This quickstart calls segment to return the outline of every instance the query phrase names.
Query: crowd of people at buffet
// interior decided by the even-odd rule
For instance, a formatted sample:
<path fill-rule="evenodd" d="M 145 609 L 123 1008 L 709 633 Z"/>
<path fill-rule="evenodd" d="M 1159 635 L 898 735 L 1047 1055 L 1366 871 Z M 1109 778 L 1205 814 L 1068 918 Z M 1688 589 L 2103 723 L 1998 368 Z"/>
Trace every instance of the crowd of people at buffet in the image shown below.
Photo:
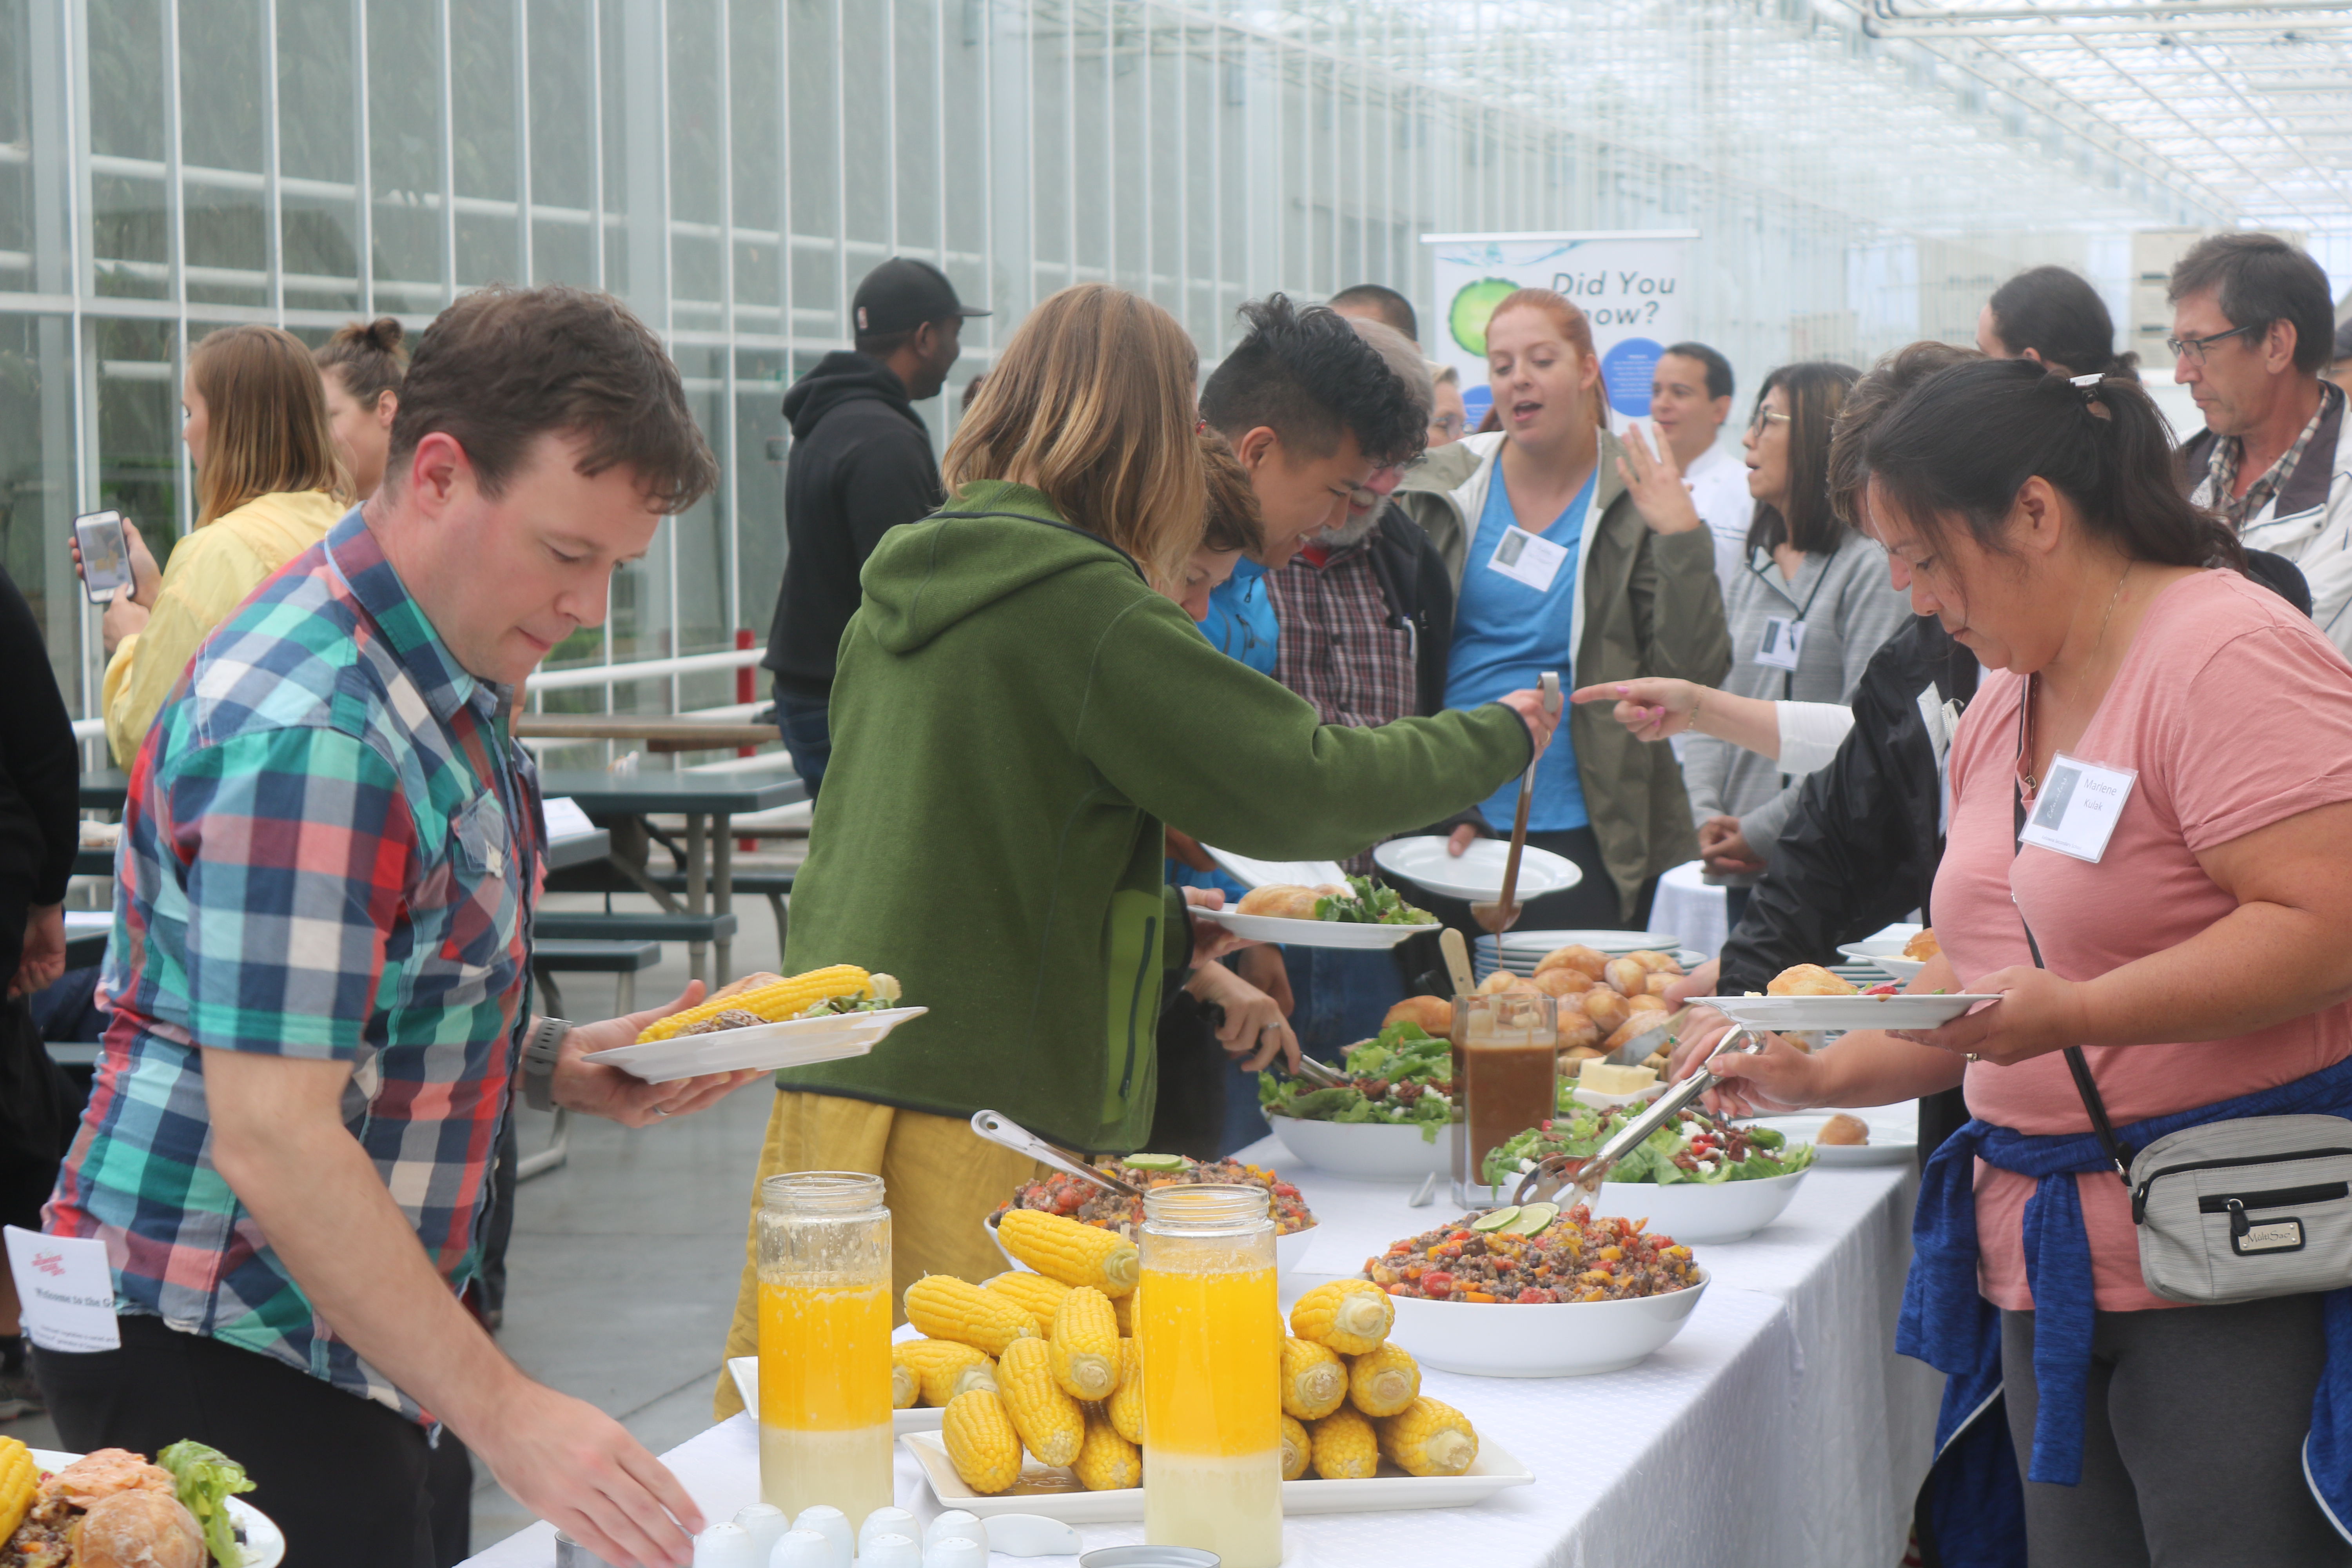
<path fill-rule="evenodd" d="M 1925 1246 L 1962 1300 L 1911 1346 L 1967 1388 L 2006 1384 L 2005 1421 L 1954 1424 L 1948 1453 L 2016 1470 L 2035 1563 L 2191 1561 L 2218 1527 L 2248 1562 L 2345 1560 L 2304 1446 L 2352 1414 L 2352 1299 L 2341 1290 L 2179 1309 L 2142 1286 L 2130 1196 L 2105 1170 L 2063 1047 L 2082 1052 L 2123 1133 L 2252 1114 L 2352 1111 L 2352 454 L 2339 382 L 2352 363 L 2321 268 L 2285 241 L 2241 232 L 2200 242 L 2171 275 L 2173 364 L 2206 426 L 2177 440 L 2085 279 L 2049 266 L 2011 278 L 1984 305 L 1974 347 L 1921 342 L 1868 366 L 1794 362 L 1742 388 L 1722 353 L 1680 342 L 1658 358 L 1646 421 L 1613 420 L 1585 313 L 1544 288 L 1510 293 L 1485 327 L 1488 410 L 1472 431 L 1457 373 L 1427 360 L 1410 301 L 1381 285 L 1245 304 L 1215 365 L 1163 309 L 1111 286 L 1076 285 L 1039 303 L 972 377 L 943 455 L 917 407 L 947 386 L 971 310 L 928 263 L 887 260 L 857 289 L 854 336 L 787 391 L 786 563 L 765 658 L 782 742 L 816 804 L 793 900 L 786 972 L 848 963 L 894 974 L 931 1013 L 870 1055 L 779 1074 L 758 1171 L 866 1170 L 887 1183 L 897 1280 L 999 1269 L 980 1221 L 1034 1165 L 969 1130 L 983 1105 L 1075 1149 L 1226 1154 L 1262 1135 L 1255 1074 L 1363 1040 L 1438 964 L 1420 937 L 1390 953 L 1245 944 L 1196 913 L 1242 891 L 1207 850 L 1363 872 L 1389 837 L 1506 834 L 1532 767 L 1528 839 L 1582 873 L 1520 914 L 1525 928 L 1644 927 L 1661 874 L 1695 859 L 1725 892 L 1731 938 L 1672 998 L 1739 994 L 1916 910 L 1942 944 L 1915 988 L 1999 993 L 2000 1003 L 1927 1034 L 1858 1032 L 1815 1054 L 1785 1041 L 1719 1066 L 1726 1110 L 1921 1101 Z M 481 1281 L 516 1108 L 558 1106 L 646 1128 L 710 1106 L 753 1074 L 648 1084 L 582 1059 L 701 996 L 586 1024 L 531 1010 L 530 915 L 543 879 L 535 771 L 508 726 L 528 677 L 719 473 L 662 343 L 612 298 L 551 286 L 469 293 L 408 343 L 396 321 L 352 325 L 315 352 L 269 326 L 223 328 L 191 350 L 183 393 L 197 525 L 163 564 L 130 532 L 131 581 L 103 610 L 105 744 L 130 778 L 103 970 L 64 975 L 60 909 L 77 841 L 77 745 L 26 603 L 0 577 L 0 931 L 9 1223 L 107 1246 L 121 1347 L 73 1353 L 0 1338 L 0 1418 L 48 1407 L 68 1444 L 149 1452 L 193 1429 L 265 1476 L 296 1559 L 415 1567 L 463 1556 L 468 1446 L 522 1502 L 614 1562 L 686 1563 L 695 1503 L 615 1420 L 525 1375 L 497 1349 Z M 2098 856 L 2021 853 L 2018 836 L 2053 770 L 2081 760 L 2126 776 L 2130 799 Z M 47 1065 L 42 1033 L 104 1041 L 86 1097 Z M 1729 1027 L 1704 1016 L 1681 1033 L 1679 1074 Z M 757 1344 L 750 1260 L 726 1353 Z M 1573 688 L 1558 714 L 1533 689 L 1547 670 Z M 1467 906 L 1418 899 L 1467 931 Z"/>

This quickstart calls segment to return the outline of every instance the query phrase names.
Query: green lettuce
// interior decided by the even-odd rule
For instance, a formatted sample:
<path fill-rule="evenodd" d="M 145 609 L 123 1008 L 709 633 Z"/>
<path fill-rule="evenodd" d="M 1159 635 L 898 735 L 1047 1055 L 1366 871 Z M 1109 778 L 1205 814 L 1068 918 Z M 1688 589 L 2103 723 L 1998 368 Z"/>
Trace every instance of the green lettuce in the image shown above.
<path fill-rule="evenodd" d="M 220 1568 L 242 1568 L 244 1557 L 227 1506 L 229 1496 L 257 1489 L 241 1466 L 213 1447 L 192 1440 L 183 1440 L 163 1449 L 155 1461 L 174 1477 L 177 1499 L 198 1521 L 212 1556 Z"/>

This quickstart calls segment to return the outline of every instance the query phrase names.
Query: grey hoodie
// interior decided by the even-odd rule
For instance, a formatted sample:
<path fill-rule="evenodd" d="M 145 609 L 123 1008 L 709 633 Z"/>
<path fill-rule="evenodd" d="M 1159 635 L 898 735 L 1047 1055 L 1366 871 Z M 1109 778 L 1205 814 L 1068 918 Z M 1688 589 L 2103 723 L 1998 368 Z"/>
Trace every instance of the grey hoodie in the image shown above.
<path fill-rule="evenodd" d="M 1724 586 L 1733 663 L 1720 687 L 1731 694 L 1762 699 L 1848 704 L 1872 655 L 1912 617 L 1907 597 L 1892 586 L 1885 552 L 1877 543 L 1849 529 L 1832 554 L 1809 553 L 1794 581 L 1785 579 L 1768 550 L 1752 551 L 1747 569 Z M 1769 861 L 1800 789 L 1771 759 L 1714 737 L 1693 734 L 1684 753 L 1683 773 L 1696 825 L 1725 814 L 1739 817 L 1742 835 L 1758 857 Z M 1769 619 L 1801 617 L 1806 627 L 1797 668 L 1792 671 L 1756 662 Z M 1749 887 L 1758 878 L 1708 876 L 1708 883 Z"/>

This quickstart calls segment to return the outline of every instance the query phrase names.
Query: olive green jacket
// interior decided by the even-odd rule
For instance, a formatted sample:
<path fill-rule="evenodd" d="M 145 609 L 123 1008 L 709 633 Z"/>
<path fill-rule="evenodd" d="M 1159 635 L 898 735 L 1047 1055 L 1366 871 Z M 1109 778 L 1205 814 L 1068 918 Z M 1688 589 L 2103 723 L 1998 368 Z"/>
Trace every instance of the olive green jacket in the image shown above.
<path fill-rule="evenodd" d="M 1714 569 L 1712 534 L 1705 528 L 1662 536 L 1646 526 L 1616 471 L 1621 445 L 1605 432 L 1600 437 L 1599 474 L 1594 500 L 1579 544 L 1572 668 L 1563 676 L 1580 687 L 1643 676 L 1677 677 L 1712 687 L 1721 682 L 1732 661 L 1722 597 Z M 1678 765 L 1669 745 L 1639 742 L 1614 721 L 1606 703 L 1572 708 L 1567 725 L 1592 828 L 1620 896 L 1622 919 L 1634 921 L 1643 884 L 1665 869 L 1696 858 L 1699 849 Z M 1491 432 L 1436 449 L 1405 479 L 1393 498 L 1427 532 L 1459 585 L 1504 436 Z"/>

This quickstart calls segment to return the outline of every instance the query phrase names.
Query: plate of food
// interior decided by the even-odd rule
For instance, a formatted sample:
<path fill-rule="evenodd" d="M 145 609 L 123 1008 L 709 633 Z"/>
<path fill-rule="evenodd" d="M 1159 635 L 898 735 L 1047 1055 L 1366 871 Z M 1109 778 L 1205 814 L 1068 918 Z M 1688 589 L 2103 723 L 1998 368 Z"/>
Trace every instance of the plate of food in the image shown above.
<path fill-rule="evenodd" d="M 1843 944 L 1837 949 L 1840 954 L 1859 963 L 1872 964 L 1898 983 L 1906 984 L 1924 969 L 1927 961 L 1941 952 L 1933 929 L 1909 924 L 1892 925 L 1860 942 Z"/>
<path fill-rule="evenodd" d="M 1784 1210 L 1816 1157 L 1811 1142 L 1792 1138 L 1780 1126 L 1727 1121 L 1687 1108 L 1617 1163 L 1590 1205 L 1595 1215 L 1642 1219 L 1685 1243 L 1718 1244 L 1743 1240 L 1769 1225 Z M 1507 1193 L 1549 1156 L 1589 1156 L 1640 1113 L 1654 1093 L 1604 1110 L 1580 1106 L 1544 1126 L 1519 1133 L 1489 1154 L 1486 1175 L 1497 1190 Z M 1492 1212 L 1477 1223 L 1494 1223 Z"/>
<path fill-rule="evenodd" d="M 1893 982 L 1865 991 L 1819 964 L 1801 964 L 1784 970 L 1769 983 L 1765 995 L 1693 997 L 1690 1005 L 1711 1006 L 1738 1025 L 1757 1029 L 1841 1032 L 1861 1029 L 1932 1029 L 1960 1016 L 1980 1005 L 2000 1000 L 1997 994 L 1937 993 L 1902 994 Z"/>
<path fill-rule="evenodd" d="M 1377 950 L 1391 948 L 1414 935 L 1440 929 L 1434 917 L 1404 902 L 1395 891 L 1368 878 L 1349 877 L 1344 882 L 1318 885 L 1272 884 L 1254 889 L 1232 910 L 1194 907 L 1192 913 L 1219 922 L 1245 939 L 1279 944 L 1345 949 Z"/>
<path fill-rule="evenodd" d="M 1373 850 L 1374 863 L 1392 876 L 1442 896 L 1476 901 L 1491 901 L 1499 899 L 1508 850 L 1507 839 L 1474 839 L 1460 856 L 1453 855 L 1447 837 L 1421 836 L 1390 840 Z M 1523 849 L 1515 897 L 1521 901 L 1577 887 L 1582 876 L 1576 863 L 1554 853 L 1526 845 Z"/>
<path fill-rule="evenodd" d="M 1300 1267 L 1312 1246 L 1315 1218 L 1296 1187 L 1274 1171 L 1234 1159 L 1202 1163 L 1184 1156 L 1139 1153 L 1122 1158 L 1104 1156 L 1095 1160 L 1096 1166 L 1143 1190 L 1171 1184 L 1258 1185 L 1268 1191 L 1270 1214 L 1276 1224 L 1278 1270 L 1286 1274 Z M 1117 1234 L 1132 1243 L 1140 1234 L 1143 1203 L 1066 1173 L 1055 1172 L 1023 1185 L 986 1220 L 991 1238 L 1012 1268 L 1034 1271 L 1037 1264 L 1004 1241 L 998 1224 L 1006 1213 L 1016 1208 L 1037 1211 Z"/>
<path fill-rule="evenodd" d="M 1588 1375 L 1632 1367 L 1674 1337 L 1697 1303 L 1709 1277 L 1694 1262 L 1689 1247 L 1622 1217 L 1594 1217 L 1581 1205 L 1562 1213 L 1555 1205 L 1528 1205 L 1486 1233 L 1475 1227 L 1488 1216 L 1473 1215 L 1393 1244 L 1367 1265 L 1367 1279 L 1389 1297 L 1395 1316 L 1391 1338 L 1425 1365 L 1468 1375 L 1525 1378 Z"/>
<path fill-rule="evenodd" d="M 716 992 L 705 1002 L 654 1023 L 632 1044 L 587 1054 L 583 1061 L 614 1067 L 648 1082 L 663 1082 L 708 1074 L 741 1070 L 774 1070 L 866 1054 L 898 1026 L 926 1014 L 927 1007 L 902 1005 L 898 983 L 888 974 L 872 974 L 853 965 L 835 965 L 787 979 L 765 972 L 746 976 Z"/>
<path fill-rule="evenodd" d="M 1320 1169 L 1359 1180 L 1415 1182 L 1450 1169 L 1450 1145 L 1442 1135 L 1451 1115 L 1451 1045 L 1442 1033 L 1433 1036 L 1414 1021 L 1400 1020 L 1387 1025 L 1377 1037 L 1349 1047 L 1345 1058 L 1346 1086 L 1336 1086 L 1263 1072 L 1258 1079 L 1260 1107 L 1276 1138 L 1297 1158 Z"/>
<path fill-rule="evenodd" d="M 1911 1163 L 1917 1153 L 1916 1120 L 1906 1125 L 1907 1105 L 1864 1111 L 1825 1110 L 1760 1117 L 1742 1124 L 1777 1131 L 1791 1142 L 1803 1142 L 1813 1145 L 1815 1163 L 1827 1167 L 1884 1166 Z"/>
<path fill-rule="evenodd" d="M 12 1568 L 277 1568 L 285 1556 L 285 1541 L 276 1523 L 235 1494 L 255 1489 L 240 1465 L 205 1444 L 184 1440 L 160 1450 L 153 1464 L 143 1455 L 113 1447 L 84 1455 L 29 1448 L 14 1438 L 0 1437 L 0 1561 Z"/>

